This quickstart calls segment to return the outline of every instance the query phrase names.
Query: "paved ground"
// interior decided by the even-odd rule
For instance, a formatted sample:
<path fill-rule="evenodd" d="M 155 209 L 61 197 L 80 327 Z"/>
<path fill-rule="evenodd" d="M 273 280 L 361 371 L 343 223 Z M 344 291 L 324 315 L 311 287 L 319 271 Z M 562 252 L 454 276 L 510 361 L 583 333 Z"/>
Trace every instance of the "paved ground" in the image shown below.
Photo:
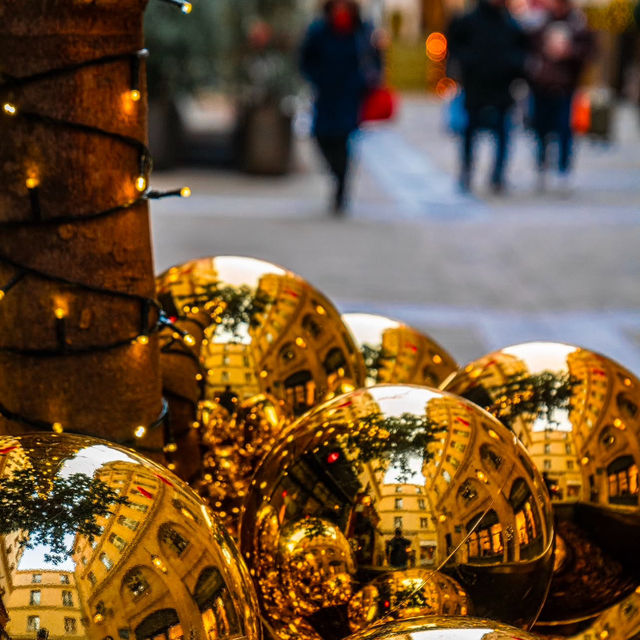
<path fill-rule="evenodd" d="M 364 133 L 359 140 L 359 157 L 351 209 L 345 219 L 336 220 L 327 213 L 328 184 L 311 143 L 302 138 L 297 145 L 297 171 L 285 178 L 255 178 L 229 172 L 188 170 L 153 175 L 153 187 L 166 189 L 189 183 L 194 195 L 188 200 L 167 199 L 153 204 L 152 211 L 157 270 L 194 257 L 225 254 L 248 255 L 279 263 L 302 275 L 332 298 L 342 311 L 372 311 L 397 318 L 429 333 L 462 363 L 498 347 L 534 339 L 568 341 L 608 354 L 640 375 L 640 120 L 636 111 L 622 105 L 617 112 L 612 144 L 580 143 L 574 191 L 570 197 L 557 192 L 537 193 L 534 188 L 531 142 L 522 132 L 517 137 L 509 173 L 510 191 L 502 197 L 491 196 L 482 183 L 488 172 L 490 141 L 480 142 L 475 196 L 461 196 L 455 191 L 456 142 L 442 130 L 441 104 L 422 97 L 405 97 L 398 123 Z"/>

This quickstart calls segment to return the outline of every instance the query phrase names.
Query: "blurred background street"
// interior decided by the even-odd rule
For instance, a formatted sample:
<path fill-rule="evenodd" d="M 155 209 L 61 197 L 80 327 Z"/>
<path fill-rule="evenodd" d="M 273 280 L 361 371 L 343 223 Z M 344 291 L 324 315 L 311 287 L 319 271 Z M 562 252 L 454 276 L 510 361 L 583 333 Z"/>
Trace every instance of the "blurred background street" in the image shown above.
<path fill-rule="evenodd" d="M 430 335 L 462 363 L 503 346 L 533 339 L 569 342 L 600 351 L 640 374 L 640 116 L 632 91 L 609 87 L 608 128 L 604 135 L 579 137 L 571 192 L 536 189 L 533 140 L 518 121 L 515 127 L 505 193 L 496 197 L 488 187 L 491 146 L 487 137 L 480 140 L 472 193 L 461 194 L 456 185 L 459 139 L 446 130 L 446 105 L 438 98 L 427 69 L 427 81 L 418 86 L 395 74 L 402 91 L 396 119 L 361 131 L 356 139 L 357 159 L 350 204 L 344 215 L 336 218 L 329 209 L 330 185 L 321 159 L 308 133 L 308 106 L 304 100 L 295 101 L 290 160 L 285 172 L 240 171 L 228 158 L 218 135 L 232 118 L 225 104 L 204 100 L 180 110 L 191 156 L 161 165 L 152 177 L 152 188 L 167 189 L 188 185 L 192 191 L 190 199 L 166 199 L 152 203 L 152 223 L 157 272 L 192 258 L 213 255 L 247 255 L 278 263 L 301 275 L 329 296 L 342 312 L 376 312 L 403 321 Z M 616 77 L 612 55 L 598 73 Z M 424 53 L 424 32 L 406 36 L 415 39 Z M 619 36 L 604 33 L 612 42 Z"/>

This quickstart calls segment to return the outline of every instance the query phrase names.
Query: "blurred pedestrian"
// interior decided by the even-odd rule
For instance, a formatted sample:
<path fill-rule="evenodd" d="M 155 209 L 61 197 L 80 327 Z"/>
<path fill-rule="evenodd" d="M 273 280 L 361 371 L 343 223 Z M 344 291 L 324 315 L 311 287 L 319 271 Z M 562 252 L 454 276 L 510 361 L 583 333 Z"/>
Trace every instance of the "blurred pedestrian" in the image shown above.
<path fill-rule="evenodd" d="M 495 153 L 490 185 L 494 192 L 502 192 L 505 186 L 504 176 L 507 158 L 509 137 L 509 112 L 513 102 L 511 87 L 514 80 L 523 77 L 527 46 L 526 36 L 507 11 L 504 0 L 480 0 L 475 8 L 453 20 L 448 30 L 448 44 L 452 74 L 459 76 L 464 92 L 467 119 L 463 133 L 461 167 L 459 182 L 462 191 L 469 191 L 471 187 L 474 144 L 476 133 L 482 129 L 489 129 L 495 137 Z"/>
<path fill-rule="evenodd" d="M 532 56 L 529 79 L 532 92 L 532 124 L 537 140 L 536 160 L 538 175 L 538 188 L 544 190 L 548 165 L 548 147 L 551 139 L 556 138 L 558 146 L 558 177 L 561 188 L 567 189 L 571 169 L 572 151 L 571 107 L 575 90 L 586 62 L 592 52 L 594 45 L 593 37 L 587 26 L 586 18 L 582 11 L 573 6 L 571 0 L 544 0 L 541 24 L 531 32 Z"/>
<path fill-rule="evenodd" d="M 361 18 L 358 4 L 352 0 L 330 0 L 324 3 L 323 15 L 309 26 L 301 48 L 301 71 L 315 91 L 313 133 L 335 181 L 332 209 L 337 216 L 343 213 L 347 198 L 347 185 L 351 157 L 350 146 L 352 135 L 357 129 L 363 101 L 368 91 L 379 85 L 381 74 L 381 54 L 374 42 L 374 28 Z"/>

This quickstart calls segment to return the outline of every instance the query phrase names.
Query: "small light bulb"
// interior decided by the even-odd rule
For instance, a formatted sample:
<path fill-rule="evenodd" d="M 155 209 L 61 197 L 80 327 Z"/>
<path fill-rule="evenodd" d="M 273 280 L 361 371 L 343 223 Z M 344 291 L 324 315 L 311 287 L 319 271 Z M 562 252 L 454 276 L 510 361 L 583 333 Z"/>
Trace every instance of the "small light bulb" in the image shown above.
<path fill-rule="evenodd" d="M 136 179 L 135 184 L 136 189 L 140 192 L 144 192 L 146 188 L 147 184 L 146 179 L 143 175 L 139 175 Z"/>
<path fill-rule="evenodd" d="M 183 2 L 181 9 L 182 13 L 186 15 L 192 12 L 192 4 L 189 2 Z"/>
<path fill-rule="evenodd" d="M 191 425 L 192 428 L 197 429 L 200 427 L 200 423 L 197 421 L 193 421 Z"/>
<path fill-rule="evenodd" d="M 136 340 L 136 342 L 140 344 L 145 345 L 149 343 L 149 337 L 146 335 L 139 335 Z"/>
<path fill-rule="evenodd" d="M 0 290 L 0 302 L 5 296 L 5 292 L 4 290 Z"/>
<path fill-rule="evenodd" d="M 62 433 L 64 429 L 63 428 L 62 424 L 59 422 L 55 422 L 52 424 L 52 428 L 53 432 L 58 434 Z"/>
<path fill-rule="evenodd" d="M 26 188 L 30 190 L 36 188 L 39 184 L 39 180 L 34 177 L 30 177 L 26 179 Z"/>
<path fill-rule="evenodd" d="M 146 431 L 146 427 L 142 425 L 138 425 L 134 431 L 134 436 L 137 438 L 141 438 L 145 435 Z"/>
<path fill-rule="evenodd" d="M 176 443 L 168 443 L 168 444 L 164 446 L 163 450 L 168 453 L 176 452 L 178 448 Z"/>
<path fill-rule="evenodd" d="M 7 115 L 14 116 L 17 114 L 17 109 L 15 105 L 7 102 L 3 104 L 3 110 Z"/>
<path fill-rule="evenodd" d="M 54 311 L 56 318 L 60 319 L 64 318 L 66 314 L 65 310 L 61 307 L 56 307 Z"/>
<path fill-rule="evenodd" d="M 184 198 L 189 198 L 191 195 L 191 190 L 187 185 L 180 190 L 180 196 Z"/>
<path fill-rule="evenodd" d="M 192 335 L 188 333 L 182 337 L 185 344 L 189 346 L 193 346 L 196 344 L 196 340 L 193 335 Z"/>
<path fill-rule="evenodd" d="M 195 377 L 196 381 L 202 381 L 203 377 L 202 374 L 198 373 Z M 0 298 L 1 300 L 1 296 Z"/>
<path fill-rule="evenodd" d="M 168 463 L 167 466 L 168 469 L 172 471 L 174 471 L 176 468 L 176 464 L 174 463 Z"/>
<path fill-rule="evenodd" d="M 131 100 L 135 102 L 139 101 L 141 97 L 141 94 L 139 90 L 135 89 L 134 89 L 129 92 L 129 93 Z"/>

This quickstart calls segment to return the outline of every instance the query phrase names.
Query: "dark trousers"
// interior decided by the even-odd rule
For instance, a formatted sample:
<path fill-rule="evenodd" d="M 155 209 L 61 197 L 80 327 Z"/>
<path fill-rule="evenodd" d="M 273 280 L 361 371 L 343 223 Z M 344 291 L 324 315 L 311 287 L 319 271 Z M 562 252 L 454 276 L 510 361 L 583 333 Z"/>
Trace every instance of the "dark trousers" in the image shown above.
<path fill-rule="evenodd" d="M 504 171 L 507 159 L 509 127 L 508 118 L 508 109 L 490 106 L 482 107 L 467 107 L 468 118 L 467 125 L 464 131 L 462 143 L 462 181 L 468 188 L 470 180 L 473 161 L 473 152 L 476 134 L 480 130 L 488 130 L 492 133 L 495 140 L 495 149 L 494 162 L 491 181 L 494 186 L 502 186 L 504 181 Z"/>
<path fill-rule="evenodd" d="M 567 173 L 570 169 L 573 137 L 571 127 L 571 114 L 572 94 L 552 94 L 534 90 L 532 101 L 533 113 L 532 122 L 537 141 L 537 167 L 541 171 L 547 168 L 547 151 L 550 140 L 555 137 L 558 144 L 558 168 L 561 173 Z"/>
<path fill-rule="evenodd" d="M 329 167 L 331 173 L 335 179 L 336 185 L 334 204 L 337 210 L 342 207 L 345 199 L 346 187 L 350 162 L 349 138 L 350 134 L 329 136 L 323 135 L 317 135 L 316 138 L 318 145 Z"/>

